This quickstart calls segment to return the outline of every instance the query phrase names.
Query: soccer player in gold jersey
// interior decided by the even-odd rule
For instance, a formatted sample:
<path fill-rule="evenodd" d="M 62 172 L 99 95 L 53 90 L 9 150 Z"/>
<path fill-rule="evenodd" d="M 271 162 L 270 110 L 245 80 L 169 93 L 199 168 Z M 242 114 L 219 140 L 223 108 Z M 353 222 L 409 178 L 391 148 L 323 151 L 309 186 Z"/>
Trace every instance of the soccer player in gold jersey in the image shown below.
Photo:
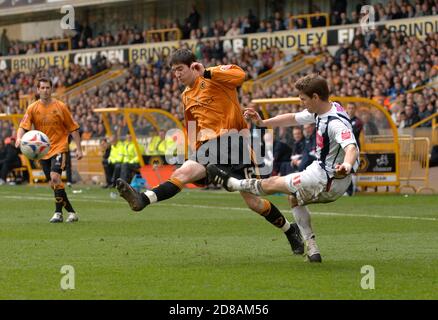
<path fill-rule="evenodd" d="M 20 146 L 21 139 L 25 132 L 34 129 L 42 132 L 46 134 L 50 141 L 50 149 L 46 156 L 40 161 L 45 175 L 51 187 L 54 191 L 55 201 L 55 212 L 53 216 L 50 220 L 51 223 L 63 222 L 62 208 L 68 212 L 68 216 L 66 222 L 74 222 L 78 221 L 78 217 L 67 196 L 61 177 L 62 172 L 65 168 L 66 160 L 66 156 L 69 151 L 68 137 L 71 134 L 77 146 L 76 158 L 80 160 L 83 155 L 81 149 L 81 141 L 79 133 L 79 126 L 74 120 L 67 106 L 62 102 L 51 97 L 52 93 L 52 83 L 50 79 L 46 78 L 39 78 L 37 85 L 37 89 L 40 99 L 29 105 L 17 132 L 16 147 Z"/>
<path fill-rule="evenodd" d="M 237 89 L 243 82 L 246 76 L 245 72 L 237 65 L 222 65 L 206 69 L 201 63 L 197 62 L 193 53 L 186 49 L 179 49 L 174 52 L 169 60 L 173 72 L 179 82 L 186 86 L 182 96 L 182 101 L 186 125 L 190 122 L 195 123 L 197 135 L 196 143 L 191 146 L 198 152 L 203 145 L 207 143 L 218 146 L 218 149 L 222 148 L 219 142 L 224 130 L 232 130 L 239 131 L 248 127 L 239 103 Z M 135 190 L 125 181 L 118 179 L 116 183 L 119 193 L 129 204 L 132 210 L 139 211 L 151 204 L 171 198 L 181 191 L 186 183 L 207 183 L 206 166 L 209 163 L 201 164 L 199 160 L 199 153 L 196 157 L 187 159 L 181 167 L 174 171 L 169 180 L 150 190 L 140 193 Z M 291 225 L 274 204 L 267 200 L 246 192 L 240 192 L 241 196 L 249 208 L 261 215 L 269 222 L 283 231 L 286 235 L 295 254 L 302 254 L 305 248 L 296 224 Z M 249 166 L 243 163 L 233 164 L 231 157 L 232 150 L 228 147 L 219 151 L 215 156 L 228 158 L 226 163 L 220 162 L 221 167 L 228 171 L 233 176 L 242 179 L 249 176 Z M 238 150 L 240 159 L 243 153 L 248 152 L 241 143 Z"/>

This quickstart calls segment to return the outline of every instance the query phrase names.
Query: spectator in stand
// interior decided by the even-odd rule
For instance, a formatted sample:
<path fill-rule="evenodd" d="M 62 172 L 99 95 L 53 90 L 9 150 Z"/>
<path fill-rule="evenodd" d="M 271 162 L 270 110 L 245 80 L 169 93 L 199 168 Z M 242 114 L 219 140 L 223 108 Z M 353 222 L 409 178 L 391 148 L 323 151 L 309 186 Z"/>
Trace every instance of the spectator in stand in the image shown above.
<path fill-rule="evenodd" d="M 277 138 L 274 138 L 273 149 L 273 174 L 276 175 L 284 176 L 292 172 L 292 168 L 290 164 L 290 159 L 292 152 L 291 147 L 286 143 L 281 141 Z"/>
<path fill-rule="evenodd" d="M 301 159 L 297 161 L 298 169 L 297 171 L 300 172 L 302 171 L 316 159 L 316 129 L 315 124 L 307 124 L 303 126 L 304 128 L 303 132 L 304 134 L 304 142 L 303 155 Z"/>
<path fill-rule="evenodd" d="M 294 19 L 294 24 L 293 22 L 294 29 L 303 29 L 307 28 L 307 22 L 306 20 L 302 18 L 297 18 L 299 19 Z"/>
<path fill-rule="evenodd" d="M 112 186 L 112 171 L 110 167 L 111 166 L 108 161 L 110 155 L 111 149 L 111 145 L 106 138 L 103 138 L 100 142 L 100 146 L 102 154 L 103 154 L 102 159 L 102 165 L 104 169 L 105 177 L 105 183 L 102 188 L 108 188 Z"/>
<path fill-rule="evenodd" d="M 356 107 L 354 103 L 348 103 L 346 107 L 346 111 L 350 118 L 350 121 L 353 129 L 353 133 L 357 142 L 359 147 L 360 147 L 360 134 L 363 128 L 363 123 L 356 115 Z"/>
<path fill-rule="evenodd" d="M 410 127 L 414 124 L 420 121 L 420 117 L 415 113 L 413 105 L 411 103 L 407 105 L 406 105 L 404 109 L 406 116 L 404 123 L 405 127 Z"/>
<path fill-rule="evenodd" d="M 3 29 L 2 34 L 0 38 L 0 56 L 4 56 L 8 55 L 10 48 L 11 44 L 9 39 L 7 35 L 7 30 L 5 29 Z"/>
<path fill-rule="evenodd" d="M 346 111 L 349 117 L 350 117 L 350 121 L 352 126 L 354 136 L 360 150 L 360 135 L 363 128 L 363 124 L 361 120 L 356 116 L 356 107 L 354 103 L 349 103 L 348 105 L 347 103 Z M 354 176 L 350 185 L 346 192 L 347 192 L 347 194 L 351 196 L 355 193 L 356 189 L 356 177 Z"/>
<path fill-rule="evenodd" d="M 311 18 L 311 26 L 314 27 L 325 27 L 327 24 L 326 17 L 322 15 L 318 15 Z M 321 12 L 320 8 L 319 7 L 315 5 L 314 8 L 313 13 L 316 14 L 320 14 Z"/>
<path fill-rule="evenodd" d="M 287 25 L 285 25 L 284 20 L 282 17 L 281 13 L 278 11 L 274 13 L 274 16 L 271 22 L 271 23 L 273 27 L 273 31 L 279 31 L 286 30 Z"/>
<path fill-rule="evenodd" d="M 232 37 L 240 35 L 240 30 L 237 26 L 237 23 L 235 22 L 233 22 L 230 29 L 227 32 L 225 36 L 228 37 Z"/>
<path fill-rule="evenodd" d="M 140 165 L 136 149 L 134 143 L 132 142 L 132 138 L 129 134 L 125 136 L 125 141 L 123 145 L 123 160 L 121 166 L 121 173 L 120 177 L 126 181 L 131 181 L 133 175 L 140 167 Z M 144 152 L 144 148 L 142 144 L 138 144 L 140 150 L 141 156 Z"/>
<path fill-rule="evenodd" d="M 248 16 L 247 16 L 249 24 L 250 24 L 250 29 L 248 33 L 252 33 L 257 32 L 257 31 L 259 27 L 259 23 L 257 18 L 254 14 L 251 8 L 250 10 L 249 8 L 248 12 Z"/>
<path fill-rule="evenodd" d="M 303 153 L 304 151 L 305 141 L 303 133 L 301 126 L 295 126 L 297 127 L 293 127 L 293 132 L 292 130 L 293 138 L 293 142 L 291 148 L 292 149 L 290 161 L 291 168 L 292 172 L 297 172 L 298 170 L 299 165 L 302 159 Z"/>
<path fill-rule="evenodd" d="M 108 176 L 111 177 L 111 188 L 115 187 L 115 181 L 120 177 L 124 154 L 124 143 L 118 139 L 118 135 L 113 135 L 110 139 L 111 148 L 110 149 L 110 153 L 108 159 L 108 166 L 107 168 L 108 172 Z"/>
<path fill-rule="evenodd" d="M 187 19 L 190 24 L 190 27 L 193 29 L 198 29 L 201 18 L 201 17 L 196 8 L 193 4 L 191 12 L 188 18 Z"/>
<path fill-rule="evenodd" d="M 4 158 L 0 160 L 0 185 L 5 184 L 8 175 L 13 169 L 21 166 L 21 161 L 19 155 L 19 149 L 15 147 L 15 138 L 11 137 L 7 137 L 4 142 L 5 147 L 4 148 Z"/>
<path fill-rule="evenodd" d="M 340 19 L 342 12 L 345 16 L 346 14 L 347 4 L 347 0 L 332 0 L 330 1 L 331 15 L 330 19 L 332 25 L 339 25 L 341 20 L 341 17 Z"/>

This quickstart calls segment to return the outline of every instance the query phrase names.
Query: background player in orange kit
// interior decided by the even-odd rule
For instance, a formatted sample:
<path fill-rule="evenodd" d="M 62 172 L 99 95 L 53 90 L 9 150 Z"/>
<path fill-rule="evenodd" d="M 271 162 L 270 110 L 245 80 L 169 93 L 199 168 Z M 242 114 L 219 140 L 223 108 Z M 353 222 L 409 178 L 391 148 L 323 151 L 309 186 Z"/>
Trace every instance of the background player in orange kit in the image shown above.
<path fill-rule="evenodd" d="M 245 72 L 237 65 L 223 65 L 205 69 L 201 63 L 197 62 L 193 53 L 187 49 L 178 49 L 171 55 L 170 64 L 175 75 L 179 82 L 186 86 L 182 96 L 182 100 L 186 125 L 191 121 L 195 122 L 197 135 L 196 144 L 189 147 L 196 149 L 196 154 L 194 158 L 189 157 L 178 169 L 174 171 L 170 179 L 156 187 L 143 193 L 136 192 L 127 182 L 117 179 L 117 188 L 120 194 L 129 204 L 132 210 L 139 211 L 151 204 L 171 198 L 181 191 L 185 184 L 192 183 L 206 182 L 206 163 L 201 164 L 199 150 L 203 144 L 215 145 L 219 151 L 213 157 L 221 167 L 235 177 L 249 177 L 249 165 L 244 163 L 232 164 L 232 153 L 236 151 L 229 148 L 222 150 L 219 142 L 223 129 L 229 130 L 234 129 L 238 131 L 247 128 L 239 102 L 237 89 L 243 82 L 246 76 Z M 269 201 L 247 192 L 240 192 L 242 197 L 249 208 L 263 216 L 272 224 L 282 230 L 286 235 L 295 254 L 302 254 L 304 250 L 304 245 L 297 226 L 289 223 L 276 206 Z M 239 160 L 244 153 L 250 151 L 243 144 L 239 144 Z M 228 158 L 226 163 L 218 160 L 221 154 Z"/>
<path fill-rule="evenodd" d="M 76 157 L 79 161 L 82 158 L 81 141 L 78 130 L 79 126 L 73 119 L 68 107 L 62 102 L 51 97 L 52 91 L 52 83 L 50 79 L 46 78 L 39 78 L 37 85 L 37 89 L 40 99 L 29 105 L 17 132 L 16 147 L 20 145 L 21 139 L 25 132 L 31 130 L 33 125 L 34 129 L 45 133 L 49 138 L 51 145 L 49 152 L 41 161 L 42 168 L 46 177 L 54 191 L 55 201 L 55 212 L 50 222 L 54 223 L 63 221 L 62 208 L 64 207 L 68 213 L 67 222 L 73 222 L 78 221 L 78 217 L 67 196 L 61 177 L 62 172 L 65 168 L 67 152 L 69 152 L 68 141 L 69 134 L 71 134 L 77 146 L 77 152 Z"/>

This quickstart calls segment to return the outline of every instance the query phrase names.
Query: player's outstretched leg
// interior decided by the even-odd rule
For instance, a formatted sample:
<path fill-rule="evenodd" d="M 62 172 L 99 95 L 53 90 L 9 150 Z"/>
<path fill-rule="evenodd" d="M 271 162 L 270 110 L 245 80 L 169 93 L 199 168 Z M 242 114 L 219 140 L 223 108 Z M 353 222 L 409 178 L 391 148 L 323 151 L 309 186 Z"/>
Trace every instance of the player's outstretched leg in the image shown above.
<path fill-rule="evenodd" d="M 228 187 L 228 181 L 230 177 L 229 173 L 219 168 L 215 165 L 213 164 L 209 164 L 206 169 L 207 169 L 207 175 L 209 182 L 210 182 L 217 185 L 222 185 L 226 190 L 230 192 L 235 191 Z"/>
<path fill-rule="evenodd" d="M 142 194 L 133 189 L 130 185 L 130 184 L 120 178 L 116 180 L 116 187 L 121 197 L 125 199 L 128 203 L 133 211 L 140 211 L 146 207 L 150 202 L 148 203 L 146 199 L 142 196 Z"/>
<path fill-rule="evenodd" d="M 133 189 L 128 183 L 121 179 L 116 179 L 116 186 L 120 194 L 129 204 L 132 210 L 136 211 L 140 211 L 148 205 L 154 203 L 166 200 L 173 197 L 183 189 L 185 184 L 205 178 L 206 172 L 204 166 L 192 160 L 187 160 L 181 167 L 174 171 L 170 179 L 162 183 L 151 190 L 147 190 L 146 192 L 140 193 Z"/>
<path fill-rule="evenodd" d="M 209 181 L 216 184 L 222 185 L 226 190 L 230 192 L 237 191 L 242 191 L 250 193 L 256 195 L 265 195 L 265 193 L 260 190 L 260 180 L 256 179 L 243 179 L 241 180 L 231 177 L 228 172 L 225 171 L 213 164 L 209 164 L 207 167 L 207 173 Z"/>
<path fill-rule="evenodd" d="M 176 178 L 171 178 L 167 181 L 154 188 L 143 193 L 138 192 L 131 187 L 129 183 L 120 178 L 116 180 L 116 187 L 120 194 L 128 203 L 133 211 L 139 211 L 145 208 L 149 204 L 161 201 L 168 199 L 172 197 L 181 191 L 184 185 Z"/>
<path fill-rule="evenodd" d="M 262 196 L 277 193 L 277 192 L 290 193 L 290 191 L 287 187 L 284 177 L 280 176 L 273 176 L 269 178 L 265 179 L 242 179 L 240 180 L 230 176 L 227 172 L 212 164 L 207 166 L 207 172 L 209 180 L 210 181 L 221 184 L 227 191 L 241 191 L 250 193 L 255 195 Z"/>

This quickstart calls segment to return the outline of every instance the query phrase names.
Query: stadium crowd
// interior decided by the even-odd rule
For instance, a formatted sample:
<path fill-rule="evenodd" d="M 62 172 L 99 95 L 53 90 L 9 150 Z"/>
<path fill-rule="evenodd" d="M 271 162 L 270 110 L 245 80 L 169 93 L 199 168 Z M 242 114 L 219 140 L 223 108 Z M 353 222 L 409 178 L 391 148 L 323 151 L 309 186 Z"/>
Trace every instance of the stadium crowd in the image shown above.
<path fill-rule="evenodd" d="M 435 89 L 430 87 L 415 91 L 438 76 L 438 34 L 433 34 L 422 41 L 414 37 L 405 37 L 400 33 L 392 33 L 376 30 L 374 40 L 366 42 L 364 38 L 359 33 L 351 45 L 345 44 L 340 47 L 334 55 L 330 55 L 325 48 L 314 48 L 314 54 L 325 53 L 321 66 L 315 66 L 314 71 L 328 79 L 332 94 L 338 96 L 351 96 L 371 98 L 380 104 L 386 107 L 391 114 L 396 125 L 400 128 L 408 127 L 438 111 L 438 95 Z M 282 79 L 266 88 L 260 88 L 251 95 L 243 95 L 244 104 L 255 98 L 276 98 L 295 95 L 293 84 L 301 75 L 293 75 Z M 430 126 L 430 122 L 423 125 Z"/>
<path fill-rule="evenodd" d="M 264 32 L 271 32 L 312 27 L 326 26 L 326 19 L 323 15 L 310 18 L 311 25 L 307 26 L 307 20 L 303 18 L 293 18 L 292 13 L 277 11 L 267 19 L 259 19 L 250 8 L 247 15 L 233 18 L 215 20 L 210 25 L 202 24 L 202 16 L 194 6 L 189 15 L 184 21 L 159 20 L 149 29 L 143 29 L 135 25 L 122 25 L 120 29 L 114 32 L 100 31 L 98 26 L 92 27 L 88 22 L 76 23 L 75 35 L 71 36 L 64 35 L 62 39 L 70 39 L 73 49 L 97 48 L 104 47 L 157 42 L 163 41 L 159 33 L 148 34 L 148 31 L 160 29 L 179 29 L 182 39 L 195 39 L 210 38 Z M 397 19 L 427 16 L 438 14 L 438 0 L 390 0 L 386 4 L 378 3 L 374 5 L 375 17 L 375 22 Z M 62 38 L 57 37 L 26 43 L 9 39 L 5 28 L 0 38 L 0 56 L 38 53 L 55 51 L 55 43 L 44 43 L 43 40 L 54 40 Z M 356 9 L 347 13 L 347 0 L 333 0 L 330 7 L 329 20 L 330 25 L 358 24 L 361 17 L 361 8 L 367 1 L 357 5 Z M 175 32 L 166 32 L 164 41 L 176 40 L 177 36 Z M 59 43 L 58 50 L 67 50 L 67 43 Z M 319 7 L 315 5 L 310 13 L 321 13 Z"/>
<path fill-rule="evenodd" d="M 407 127 L 435 112 L 438 106 L 437 95 L 433 88 L 427 88 L 417 92 L 409 92 L 423 85 L 438 75 L 437 33 L 423 40 L 404 36 L 400 33 L 390 33 L 386 30 L 376 30 L 374 36 L 366 38 L 358 34 L 351 45 L 343 44 L 334 55 L 330 55 L 326 48 L 315 46 L 306 53 L 315 55 L 324 54 L 322 63 L 313 70 L 328 78 L 333 95 L 369 97 L 387 107 L 399 127 Z M 127 79 L 123 83 L 111 82 L 92 92 L 85 93 L 70 106 L 76 119 L 82 126 L 87 137 L 103 136 L 103 132 L 99 117 L 92 112 L 92 108 L 118 107 L 122 106 L 129 107 L 162 108 L 182 120 L 182 110 L 180 110 L 180 90 L 163 58 L 157 62 L 129 66 Z M 45 72 L 40 70 L 29 73 L 4 71 L 0 72 L 0 111 L 4 113 L 15 113 L 19 111 L 19 95 L 33 92 L 34 79 L 42 74 L 49 75 L 53 81 L 55 89 L 59 91 L 100 71 L 111 66 L 104 58 L 85 68 L 74 64 L 65 69 L 54 67 Z M 248 73 L 250 78 L 256 79 L 258 75 L 272 68 L 278 67 L 288 59 L 278 48 L 272 48 L 264 52 L 254 53 L 245 47 L 238 55 L 230 49 L 224 49 L 218 40 L 198 42 L 194 53 L 206 66 L 231 63 L 240 65 Z M 252 98 L 282 97 L 294 95 L 293 84 L 300 74 L 283 78 L 266 88 L 258 88 L 252 93 L 242 93 L 242 105 L 248 105 Z M 2 138 L 9 135 L 4 126 L 1 133 Z M 118 120 L 114 118 L 113 126 L 117 125 Z"/>

